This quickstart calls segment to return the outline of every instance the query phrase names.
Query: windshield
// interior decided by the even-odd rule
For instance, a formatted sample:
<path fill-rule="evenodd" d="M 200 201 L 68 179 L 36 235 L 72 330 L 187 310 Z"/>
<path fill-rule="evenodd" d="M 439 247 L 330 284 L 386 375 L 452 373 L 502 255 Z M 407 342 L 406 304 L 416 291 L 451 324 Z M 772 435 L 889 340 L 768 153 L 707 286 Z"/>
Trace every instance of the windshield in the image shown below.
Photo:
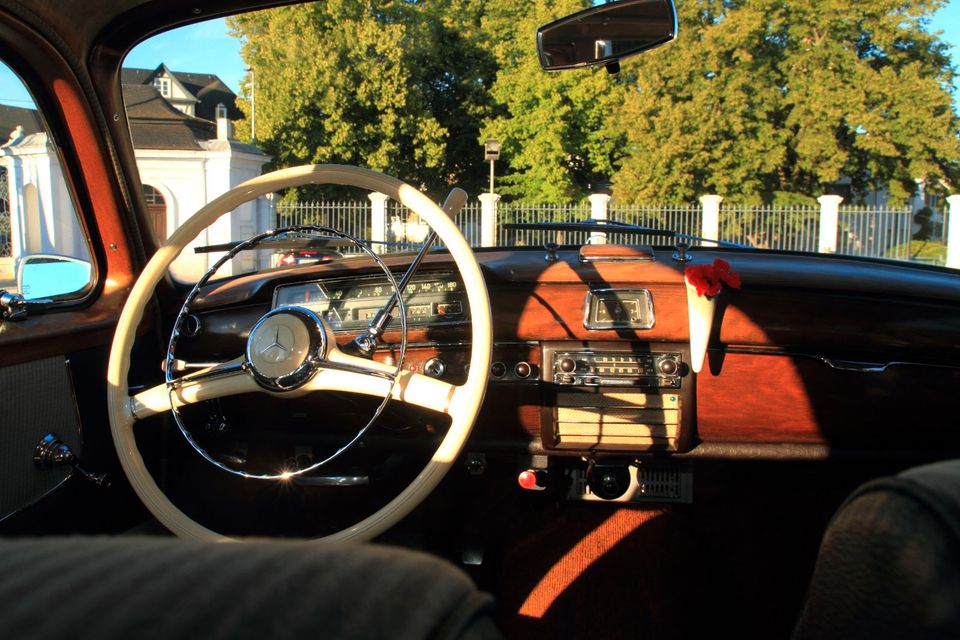
<path fill-rule="evenodd" d="M 529 228 L 522 223 L 616 221 L 764 249 L 841 254 L 946 264 L 950 197 L 960 182 L 960 148 L 952 55 L 960 35 L 958 3 L 873 2 L 850 7 L 810 0 L 677 3 L 678 35 L 673 43 L 623 61 L 616 75 L 601 68 L 546 72 L 540 68 L 535 37 L 538 27 L 592 5 L 588 2 L 520 3 L 449 0 L 437 2 L 335 2 L 288 6 L 201 23 L 157 36 L 136 47 L 125 60 L 122 78 L 127 114 L 155 233 L 161 241 L 210 198 L 263 171 L 310 163 L 361 165 L 403 179 L 440 202 L 455 185 L 472 196 L 455 220 L 472 246 L 534 246 L 593 242 L 671 244 L 671 237 L 620 234 L 614 229 Z M 308 224 L 332 227 L 359 238 L 383 252 L 412 249 L 429 233 L 417 215 L 383 196 L 339 189 L 304 187 L 262 198 L 232 213 L 196 241 L 198 246 L 237 242 L 269 228 Z M 234 272 L 316 259 L 299 250 L 282 246 L 235 258 Z M 198 253 L 183 257 L 177 275 L 194 280 L 218 254 Z M 323 259 L 339 259 L 358 251 L 341 246 L 323 253 Z"/>

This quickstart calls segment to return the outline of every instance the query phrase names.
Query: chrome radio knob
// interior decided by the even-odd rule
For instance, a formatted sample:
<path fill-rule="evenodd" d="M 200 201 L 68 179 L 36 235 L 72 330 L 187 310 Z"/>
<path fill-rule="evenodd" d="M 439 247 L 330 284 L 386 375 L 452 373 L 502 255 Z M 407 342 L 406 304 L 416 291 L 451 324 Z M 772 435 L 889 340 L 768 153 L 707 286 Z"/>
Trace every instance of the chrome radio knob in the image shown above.
<path fill-rule="evenodd" d="M 524 379 L 528 378 L 532 373 L 532 366 L 528 363 L 524 361 L 521 361 L 516 364 L 514 368 L 514 372 L 517 378 Z"/>
<path fill-rule="evenodd" d="M 673 359 L 667 358 L 659 361 L 658 366 L 659 372 L 665 375 L 672 375 L 676 374 L 679 368 L 677 362 Z"/>

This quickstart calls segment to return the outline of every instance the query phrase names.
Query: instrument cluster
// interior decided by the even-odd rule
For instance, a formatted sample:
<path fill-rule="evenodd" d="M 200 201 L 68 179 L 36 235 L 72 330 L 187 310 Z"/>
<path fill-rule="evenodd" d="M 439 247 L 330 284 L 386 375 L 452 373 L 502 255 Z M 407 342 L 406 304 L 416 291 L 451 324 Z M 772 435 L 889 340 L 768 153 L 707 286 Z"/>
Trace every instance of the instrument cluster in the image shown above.
<path fill-rule="evenodd" d="M 336 331 L 351 331 L 365 328 L 394 292 L 394 288 L 385 275 L 356 278 L 336 278 L 279 286 L 275 289 L 272 308 L 283 306 L 298 306 L 307 308 L 321 316 Z M 457 276 L 449 273 L 416 275 L 406 286 L 403 296 L 408 326 L 434 326 L 466 323 L 470 318 L 464 286 Z M 394 313 L 400 312 L 398 306 Z"/>

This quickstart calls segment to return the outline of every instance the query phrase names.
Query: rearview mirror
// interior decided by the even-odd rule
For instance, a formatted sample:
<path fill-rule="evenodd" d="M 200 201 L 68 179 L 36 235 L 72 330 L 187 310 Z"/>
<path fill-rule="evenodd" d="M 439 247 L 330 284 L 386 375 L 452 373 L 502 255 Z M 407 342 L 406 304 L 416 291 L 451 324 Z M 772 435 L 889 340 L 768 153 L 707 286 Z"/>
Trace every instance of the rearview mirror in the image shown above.
<path fill-rule="evenodd" d="M 543 70 L 555 70 L 602 65 L 613 71 L 617 70 L 619 60 L 670 42 L 676 37 L 677 29 L 676 11 L 672 0 L 623 0 L 589 8 L 551 23 L 538 29 L 537 36 L 538 55 Z"/>
<path fill-rule="evenodd" d="M 21 259 L 17 271 L 17 283 L 20 294 L 27 300 L 50 299 L 58 299 L 76 297 L 88 288 L 91 283 L 92 266 L 89 262 L 68 256 L 46 255 L 32 255 Z"/>

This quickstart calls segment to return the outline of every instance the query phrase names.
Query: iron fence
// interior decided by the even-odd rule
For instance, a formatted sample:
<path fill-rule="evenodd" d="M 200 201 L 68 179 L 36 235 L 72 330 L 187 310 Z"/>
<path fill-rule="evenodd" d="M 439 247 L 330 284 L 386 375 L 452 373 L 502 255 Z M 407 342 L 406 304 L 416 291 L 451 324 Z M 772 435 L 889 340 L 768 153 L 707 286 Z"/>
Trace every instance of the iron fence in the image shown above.
<path fill-rule="evenodd" d="M 0 258 L 10 257 L 12 249 L 11 245 L 10 226 L 10 217 L 7 172 L 6 167 L 0 167 Z"/>
<path fill-rule="evenodd" d="M 719 232 L 719 240 L 755 247 L 782 250 L 816 252 L 818 247 L 820 207 L 799 205 L 791 206 L 757 206 L 733 204 L 724 206 L 720 209 Z"/>
<path fill-rule="evenodd" d="M 869 257 L 882 257 L 900 260 L 909 260 L 913 258 L 911 254 L 911 242 L 915 233 L 914 214 L 911 208 L 896 209 L 861 206 L 841 207 L 838 221 L 837 250 L 840 254 Z"/>
<path fill-rule="evenodd" d="M 371 236 L 371 204 L 367 201 L 322 201 L 287 203 L 281 203 L 276 206 L 277 227 L 312 225 L 331 227 L 361 240 L 369 240 Z M 349 247 L 341 250 L 344 253 L 360 253 L 360 248 Z"/>
<path fill-rule="evenodd" d="M 819 245 L 820 207 L 805 205 L 779 206 L 728 204 L 720 208 L 718 239 L 759 248 L 805 252 L 817 252 Z M 334 227 L 363 240 L 383 238 L 385 251 L 409 250 L 419 245 L 429 232 L 428 226 L 403 205 L 391 200 L 386 203 L 386 227 L 377 234 L 371 228 L 371 203 L 362 201 L 284 203 L 277 206 L 278 225 L 315 224 Z M 911 208 L 840 206 L 838 218 L 837 253 L 856 256 L 881 257 L 905 260 L 918 259 L 910 243 L 916 228 Z M 590 241 L 591 232 L 573 231 L 506 229 L 506 223 L 559 222 L 585 221 L 591 217 L 590 203 L 584 202 L 563 204 L 499 203 L 496 244 L 503 246 L 542 246 L 547 243 L 582 244 Z M 703 210 L 699 204 L 642 205 L 611 203 L 606 213 L 608 220 L 675 232 L 689 236 L 701 236 Z M 471 246 L 481 246 L 482 205 L 478 202 L 468 202 L 454 220 Z M 638 244 L 666 244 L 673 240 L 659 235 L 636 235 L 609 231 L 603 234 L 607 243 Z"/>

